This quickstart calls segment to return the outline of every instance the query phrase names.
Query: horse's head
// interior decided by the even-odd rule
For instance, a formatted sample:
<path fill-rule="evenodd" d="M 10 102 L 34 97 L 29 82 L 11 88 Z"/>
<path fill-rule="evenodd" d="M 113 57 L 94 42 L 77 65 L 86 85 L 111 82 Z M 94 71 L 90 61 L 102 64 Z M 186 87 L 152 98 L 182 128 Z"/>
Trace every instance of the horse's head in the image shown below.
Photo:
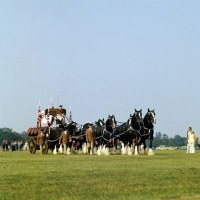
<path fill-rule="evenodd" d="M 85 132 L 91 125 L 93 128 L 93 123 L 89 122 L 87 122 L 83 125 L 81 125 L 81 132 L 85 134 Z"/>
<path fill-rule="evenodd" d="M 104 117 L 102 120 L 101 118 L 97 121 L 96 125 L 97 123 L 97 126 L 104 126 L 105 122 L 104 121 Z"/>
<path fill-rule="evenodd" d="M 153 124 L 156 124 L 155 112 L 156 111 L 152 110 L 153 111 L 149 110 L 149 107 L 146 115 L 147 117 L 147 121 Z"/>
<path fill-rule="evenodd" d="M 108 118 L 106 122 L 106 127 L 111 127 L 113 129 L 117 128 L 116 127 L 117 121 L 116 123 L 115 116 L 114 115 L 110 115 L 112 116 L 108 115 Z"/>
<path fill-rule="evenodd" d="M 76 133 L 79 129 L 79 127 L 77 123 L 73 121 L 71 121 L 66 127 L 66 128 L 71 135 L 75 130 Z"/>
<path fill-rule="evenodd" d="M 140 123 L 142 122 L 142 109 L 138 111 L 135 109 L 135 113 L 134 114 L 135 118 L 139 124 Z"/>
<path fill-rule="evenodd" d="M 131 123 L 132 115 L 130 113 L 130 118 L 128 119 L 126 123 L 128 124 L 126 125 L 131 125 Z"/>
<path fill-rule="evenodd" d="M 130 125 L 131 123 L 132 127 L 134 127 L 138 126 L 138 123 L 139 125 L 142 121 L 142 109 L 138 111 L 135 109 L 135 111 L 133 115 L 130 114 L 130 118 L 128 119 L 127 124 Z"/>
<path fill-rule="evenodd" d="M 72 124 L 73 130 L 78 131 L 79 131 L 80 128 L 78 124 L 77 123 L 72 121 Z"/>
<path fill-rule="evenodd" d="M 45 127 L 43 130 L 44 137 L 46 138 L 50 138 L 51 133 L 52 135 L 52 131 L 49 127 Z"/>

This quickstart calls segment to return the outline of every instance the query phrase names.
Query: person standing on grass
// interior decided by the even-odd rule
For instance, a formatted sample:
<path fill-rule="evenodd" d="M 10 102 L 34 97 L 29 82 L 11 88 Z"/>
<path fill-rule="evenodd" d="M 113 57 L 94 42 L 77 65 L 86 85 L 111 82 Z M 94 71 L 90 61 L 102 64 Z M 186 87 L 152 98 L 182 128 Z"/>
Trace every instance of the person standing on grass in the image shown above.
<path fill-rule="evenodd" d="M 192 127 L 188 127 L 187 141 L 189 146 L 189 153 L 195 153 L 195 146 L 196 136 L 193 130 L 192 131 Z"/>
<path fill-rule="evenodd" d="M 14 151 L 14 142 L 15 141 L 11 140 L 11 146 L 10 144 L 11 148 L 11 151 Z"/>
<path fill-rule="evenodd" d="M 37 145 L 39 145 L 40 149 L 40 155 L 43 155 L 43 146 L 45 142 L 45 138 L 44 133 L 42 128 L 38 134 L 37 139 Z"/>
<path fill-rule="evenodd" d="M 4 152 L 5 148 L 5 140 L 3 140 L 2 145 L 2 149 Z"/>
<path fill-rule="evenodd" d="M 5 151 L 8 151 L 8 140 L 5 140 Z"/>
<path fill-rule="evenodd" d="M 15 151 L 15 141 L 12 141 L 12 150 Z"/>
<path fill-rule="evenodd" d="M 67 145 L 69 141 L 69 135 L 67 129 L 65 128 L 63 132 L 62 131 L 59 141 L 60 146 L 62 144 L 64 147 L 64 153 L 66 156 L 67 152 Z"/>
<path fill-rule="evenodd" d="M 200 138 L 198 138 L 198 144 L 200 150 Z"/>
<path fill-rule="evenodd" d="M 15 141 L 15 151 L 19 150 L 18 149 L 18 141 Z"/>
<path fill-rule="evenodd" d="M 93 153 L 94 146 L 94 142 L 95 136 L 94 135 L 94 131 L 92 127 L 92 124 L 89 123 L 88 126 L 90 128 L 86 129 L 86 135 L 87 149 L 87 153 L 88 155 L 92 155 Z"/>
<path fill-rule="evenodd" d="M 21 151 L 21 147 L 22 141 L 18 141 L 18 151 Z"/>

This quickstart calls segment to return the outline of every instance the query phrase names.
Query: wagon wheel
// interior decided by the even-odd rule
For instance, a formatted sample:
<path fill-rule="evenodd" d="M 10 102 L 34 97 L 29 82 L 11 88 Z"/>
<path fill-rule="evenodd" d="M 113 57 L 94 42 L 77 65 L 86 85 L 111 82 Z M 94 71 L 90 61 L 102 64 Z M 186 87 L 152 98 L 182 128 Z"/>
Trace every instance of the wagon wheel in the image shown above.
<path fill-rule="evenodd" d="M 29 141 L 29 150 L 31 154 L 35 154 L 36 152 L 36 140 L 35 139 L 31 137 Z"/>
<path fill-rule="evenodd" d="M 43 147 L 42 152 L 43 154 L 47 154 L 48 152 L 48 145 L 47 141 L 43 144 L 42 149 Z"/>

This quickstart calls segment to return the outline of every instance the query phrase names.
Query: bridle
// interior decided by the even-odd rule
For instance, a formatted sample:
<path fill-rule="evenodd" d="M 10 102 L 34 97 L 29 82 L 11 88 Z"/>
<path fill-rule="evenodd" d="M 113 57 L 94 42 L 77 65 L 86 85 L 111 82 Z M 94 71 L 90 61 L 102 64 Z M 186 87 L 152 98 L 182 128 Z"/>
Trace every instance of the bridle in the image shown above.
<path fill-rule="evenodd" d="M 137 121 L 139 124 L 142 120 L 142 117 L 140 112 L 135 112 L 134 114 Z"/>
<path fill-rule="evenodd" d="M 154 118 L 155 114 L 154 113 L 150 111 L 149 113 L 148 111 L 148 117 L 149 115 L 148 122 L 149 122 L 153 124 L 153 123 L 155 119 L 155 116 Z M 150 121 L 149 119 L 150 117 Z"/>

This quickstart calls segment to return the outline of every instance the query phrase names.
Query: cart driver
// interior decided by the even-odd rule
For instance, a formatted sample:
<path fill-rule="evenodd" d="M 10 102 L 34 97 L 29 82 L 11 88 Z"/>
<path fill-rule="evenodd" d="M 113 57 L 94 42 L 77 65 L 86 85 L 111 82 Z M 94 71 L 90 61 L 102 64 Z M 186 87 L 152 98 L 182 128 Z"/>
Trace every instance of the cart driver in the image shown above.
<path fill-rule="evenodd" d="M 57 111 L 57 119 L 61 121 L 62 122 L 64 122 L 64 114 L 62 109 L 62 105 L 60 105 L 58 110 Z"/>

